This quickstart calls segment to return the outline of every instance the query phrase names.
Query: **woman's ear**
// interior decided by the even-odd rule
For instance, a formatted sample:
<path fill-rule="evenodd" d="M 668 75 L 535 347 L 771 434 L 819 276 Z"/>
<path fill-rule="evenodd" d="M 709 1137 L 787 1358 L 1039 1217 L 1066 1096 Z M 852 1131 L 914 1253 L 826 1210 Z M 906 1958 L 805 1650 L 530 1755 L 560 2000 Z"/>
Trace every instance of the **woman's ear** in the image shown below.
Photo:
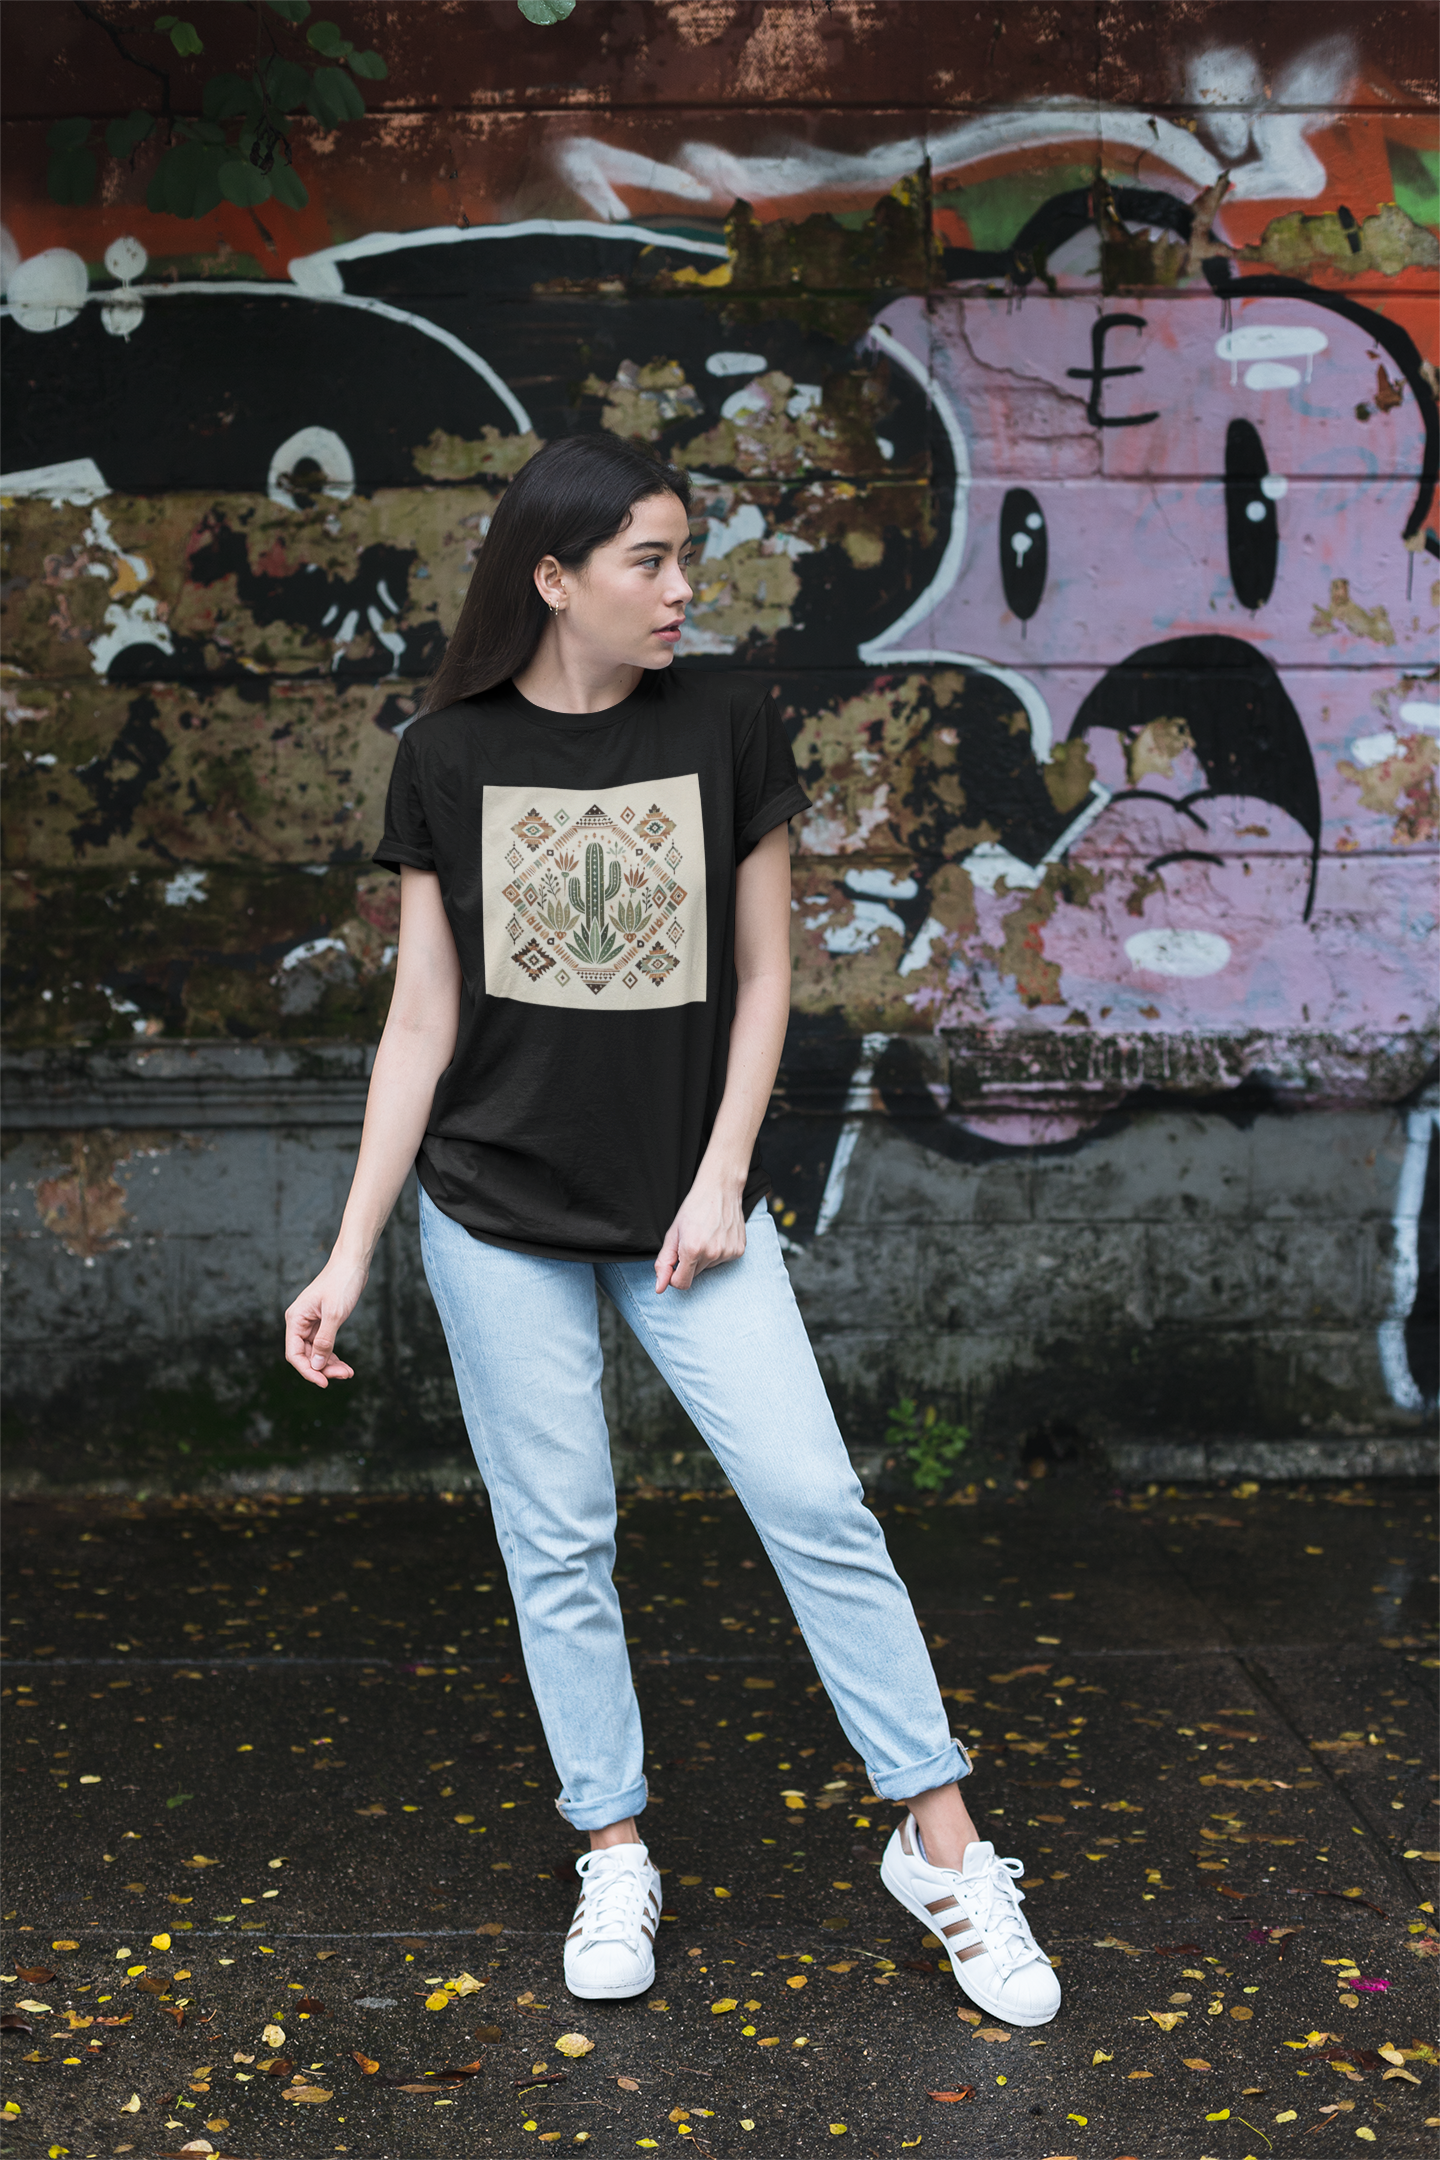
<path fill-rule="evenodd" d="M 535 583 L 540 596 L 552 613 L 562 612 L 568 601 L 565 585 L 563 568 L 554 556 L 546 555 L 536 566 L 534 574 Z"/>

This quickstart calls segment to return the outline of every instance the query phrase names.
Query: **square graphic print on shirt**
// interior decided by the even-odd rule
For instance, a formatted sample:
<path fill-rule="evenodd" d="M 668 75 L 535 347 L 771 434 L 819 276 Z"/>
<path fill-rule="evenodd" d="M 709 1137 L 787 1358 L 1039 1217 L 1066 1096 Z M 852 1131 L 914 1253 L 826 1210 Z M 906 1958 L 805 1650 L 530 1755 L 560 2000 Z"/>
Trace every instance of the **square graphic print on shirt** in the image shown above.
<path fill-rule="evenodd" d="M 644 1011 L 704 1001 L 708 982 L 704 839 L 698 773 L 594 792 L 531 786 L 484 787 L 482 833 L 486 994 L 564 1009 Z"/>

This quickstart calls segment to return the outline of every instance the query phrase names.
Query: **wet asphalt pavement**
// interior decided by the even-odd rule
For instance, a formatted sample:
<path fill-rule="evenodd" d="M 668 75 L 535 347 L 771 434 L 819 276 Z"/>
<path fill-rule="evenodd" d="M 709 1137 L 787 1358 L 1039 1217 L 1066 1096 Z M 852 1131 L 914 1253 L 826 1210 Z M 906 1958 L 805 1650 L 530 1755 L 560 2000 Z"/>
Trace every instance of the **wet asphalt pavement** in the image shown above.
<path fill-rule="evenodd" d="M 1435 2140 L 1435 1495 L 1430 1487 L 1116 1493 L 1077 1476 L 928 1508 L 877 1502 L 976 1771 L 967 1794 L 982 1829 L 1026 1864 L 1027 1912 L 1059 1965 L 1065 2004 L 1049 2028 L 1012 2031 L 970 2012 L 936 1947 L 879 1886 L 878 1858 L 898 1810 L 873 1799 L 825 1700 L 759 1544 L 735 1501 L 710 1492 L 624 1501 L 618 1569 L 649 1742 L 647 1834 L 667 1896 L 654 1991 L 629 2005 L 573 2002 L 560 1977 L 579 1841 L 560 1818 L 487 1510 L 475 1498 L 16 1503 L 8 1509 L 5 1649 L 4 2154 L 172 2154 L 198 2141 L 237 2160 L 517 2155 L 583 2144 L 605 2157 L 688 2146 L 713 2160 L 814 2154 L 1268 2160 L 1271 2153 L 1432 2152 Z"/>

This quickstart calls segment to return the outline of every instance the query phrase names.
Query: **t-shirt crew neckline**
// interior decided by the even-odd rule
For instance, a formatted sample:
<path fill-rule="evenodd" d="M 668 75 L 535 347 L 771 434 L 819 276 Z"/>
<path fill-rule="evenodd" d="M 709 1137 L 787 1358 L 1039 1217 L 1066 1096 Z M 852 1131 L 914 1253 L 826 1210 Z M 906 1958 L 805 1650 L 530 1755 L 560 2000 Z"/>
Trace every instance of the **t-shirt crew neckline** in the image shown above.
<path fill-rule="evenodd" d="M 595 712 L 563 712 L 537 705 L 519 690 L 513 679 L 497 687 L 497 692 L 489 694 L 508 695 L 514 699 L 524 720 L 528 723 L 569 731 L 587 730 L 612 725 L 628 716 L 638 705 L 647 700 L 652 688 L 648 673 L 632 692 L 615 704 Z"/>

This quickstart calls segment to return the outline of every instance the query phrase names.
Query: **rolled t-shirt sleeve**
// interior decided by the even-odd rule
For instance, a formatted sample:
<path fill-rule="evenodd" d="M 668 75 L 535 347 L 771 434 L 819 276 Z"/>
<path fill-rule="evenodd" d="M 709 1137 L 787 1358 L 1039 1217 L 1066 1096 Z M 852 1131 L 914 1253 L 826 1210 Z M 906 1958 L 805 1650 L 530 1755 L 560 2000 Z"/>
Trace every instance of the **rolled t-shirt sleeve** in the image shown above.
<path fill-rule="evenodd" d="M 809 799 L 800 783 L 793 753 L 774 699 L 767 696 L 737 754 L 735 781 L 735 858 L 738 865 L 766 833 L 808 807 Z"/>
<path fill-rule="evenodd" d="M 403 864 L 432 871 L 435 867 L 433 845 L 422 797 L 417 761 L 408 733 L 400 739 L 387 791 L 383 836 L 372 857 L 375 864 L 398 871 Z"/>

